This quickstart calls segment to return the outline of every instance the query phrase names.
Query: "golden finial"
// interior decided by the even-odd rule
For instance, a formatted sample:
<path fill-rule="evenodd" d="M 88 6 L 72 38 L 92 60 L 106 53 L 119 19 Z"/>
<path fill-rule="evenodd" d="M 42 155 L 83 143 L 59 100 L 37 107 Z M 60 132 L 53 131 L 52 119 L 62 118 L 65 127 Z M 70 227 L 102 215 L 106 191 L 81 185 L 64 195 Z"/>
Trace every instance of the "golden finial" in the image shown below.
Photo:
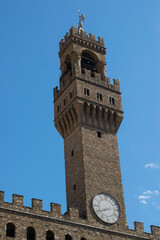
<path fill-rule="evenodd" d="M 84 14 L 80 14 L 81 12 L 82 11 L 78 10 L 79 15 L 79 19 L 78 28 L 79 32 L 82 31 L 83 31 L 83 25 L 82 20 L 84 23 L 85 18 Z"/>

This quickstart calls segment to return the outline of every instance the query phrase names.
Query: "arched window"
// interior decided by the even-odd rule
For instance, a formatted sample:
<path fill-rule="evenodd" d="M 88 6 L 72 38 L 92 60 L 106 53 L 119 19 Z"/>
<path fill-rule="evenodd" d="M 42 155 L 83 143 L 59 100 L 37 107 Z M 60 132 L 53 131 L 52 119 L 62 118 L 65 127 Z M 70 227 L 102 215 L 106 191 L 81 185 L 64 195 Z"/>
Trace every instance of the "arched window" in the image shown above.
<path fill-rule="evenodd" d="M 46 234 L 46 240 L 54 240 L 54 233 L 52 231 L 48 230 Z"/>
<path fill-rule="evenodd" d="M 65 240 L 72 240 L 72 239 L 71 235 L 67 234 L 66 236 L 65 234 Z"/>
<path fill-rule="evenodd" d="M 10 222 L 10 223 L 7 224 L 6 231 L 6 236 L 9 237 L 15 237 L 15 225 L 14 224 Z"/>
<path fill-rule="evenodd" d="M 32 227 L 28 227 L 27 230 L 27 240 L 35 240 L 35 229 Z"/>
<path fill-rule="evenodd" d="M 86 240 L 86 238 L 82 237 L 81 240 Z"/>
<path fill-rule="evenodd" d="M 88 70 L 91 70 L 91 73 L 97 72 L 96 65 L 97 62 L 95 58 L 91 56 L 91 54 L 86 51 L 84 51 L 82 52 L 81 61 L 81 67 L 82 69 L 85 68 Z"/>

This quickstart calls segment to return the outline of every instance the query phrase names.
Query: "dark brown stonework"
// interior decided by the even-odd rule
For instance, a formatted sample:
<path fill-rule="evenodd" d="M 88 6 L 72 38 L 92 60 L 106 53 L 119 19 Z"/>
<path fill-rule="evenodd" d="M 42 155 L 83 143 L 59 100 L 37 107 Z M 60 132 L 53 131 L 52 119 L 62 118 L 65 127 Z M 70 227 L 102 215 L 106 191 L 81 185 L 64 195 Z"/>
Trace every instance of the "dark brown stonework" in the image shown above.
<path fill-rule="evenodd" d="M 54 90 L 54 118 L 55 126 L 64 139 L 65 161 L 67 202 L 67 212 L 62 215 L 60 204 L 51 203 L 50 211 L 43 211 L 43 200 L 36 199 L 32 199 L 32 207 L 23 206 L 23 196 L 13 194 L 12 203 L 8 203 L 4 202 L 4 192 L 0 192 L 0 239 L 32 240 L 27 235 L 27 230 L 30 226 L 35 229 L 35 240 L 45 240 L 47 231 L 51 231 L 54 237 L 51 239 L 62 240 L 68 234 L 74 239 L 98 240 L 103 239 L 108 240 L 112 239 L 116 240 L 137 239 L 160 239 L 160 228 L 155 226 L 151 226 L 151 234 L 145 233 L 143 223 L 134 222 L 135 229 L 133 230 L 127 228 L 124 199 L 117 140 L 117 132 L 123 118 L 123 113 L 119 80 L 113 80 L 113 84 L 110 83 L 110 78 L 106 76 L 106 65 L 104 40 L 99 37 L 97 42 L 92 34 L 87 35 L 85 31 L 79 32 L 73 26 L 60 43 L 60 49 L 59 53 L 60 61 L 60 66 L 62 74 L 60 80 L 60 90 L 57 86 Z M 92 198 L 99 193 L 107 193 L 117 201 L 120 208 L 120 216 L 118 221 L 113 224 L 106 224 L 97 217 L 92 208 Z M 6 236 L 8 222 L 15 230 L 13 236 Z"/>

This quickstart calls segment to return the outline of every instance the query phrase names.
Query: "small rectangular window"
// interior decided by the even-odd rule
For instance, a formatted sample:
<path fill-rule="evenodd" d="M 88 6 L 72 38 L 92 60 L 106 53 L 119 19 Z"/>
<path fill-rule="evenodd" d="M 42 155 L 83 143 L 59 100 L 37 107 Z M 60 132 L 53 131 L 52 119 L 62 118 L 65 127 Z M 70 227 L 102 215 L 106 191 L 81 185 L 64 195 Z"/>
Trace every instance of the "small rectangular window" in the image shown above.
<path fill-rule="evenodd" d="M 97 131 L 97 135 L 100 139 L 102 137 L 101 132 Z"/>
<path fill-rule="evenodd" d="M 63 102 L 64 106 L 66 105 L 67 101 L 67 96 L 64 100 L 63 98 Z"/>
<path fill-rule="evenodd" d="M 60 110 L 60 105 L 58 105 L 57 108 L 57 112 L 61 111 Z"/>
<path fill-rule="evenodd" d="M 84 94 L 88 96 L 90 96 L 90 90 L 86 88 L 84 88 Z"/>
<path fill-rule="evenodd" d="M 97 99 L 102 101 L 103 97 L 102 99 L 102 94 L 98 92 L 97 93 Z"/>
<path fill-rule="evenodd" d="M 114 105 L 115 103 L 115 99 L 113 97 L 109 97 L 109 100 L 110 104 Z"/>
<path fill-rule="evenodd" d="M 70 93 L 70 97 L 71 99 L 74 95 L 73 89 Z"/>
<path fill-rule="evenodd" d="M 73 185 L 73 190 L 76 190 L 76 184 Z"/>
<path fill-rule="evenodd" d="M 74 156 L 74 150 L 72 148 L 71 152 L 71 156 Z"/>

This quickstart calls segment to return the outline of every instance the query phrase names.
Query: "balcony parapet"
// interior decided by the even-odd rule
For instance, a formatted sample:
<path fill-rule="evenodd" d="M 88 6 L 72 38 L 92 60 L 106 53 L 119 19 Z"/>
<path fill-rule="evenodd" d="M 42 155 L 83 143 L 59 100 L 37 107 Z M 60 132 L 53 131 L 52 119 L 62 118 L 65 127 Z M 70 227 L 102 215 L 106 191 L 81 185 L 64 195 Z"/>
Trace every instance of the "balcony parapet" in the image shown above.
<path fill-rule="evenodd" d="M 119 80 L 113 79 L 113 84 L 110 83 L 110 77 L 106 77 L 106 75 L 102 80 L 101 74 L 96 72 L 91 72 L 91 71 L 84 68 L 78 67 L 80 66 L 75 66 L 74 70 L 72 70 L 72 73 L 70 72 L 61 76 L 60 79 L 60 89 L 57 88 L 59 87 L 54 88 L 54 101 L 56 101 L 64 90 L 70 85 L 70 83 L 76 79 L 89 82 L 100 86 L 120 93 L 120 87 Z"/>

